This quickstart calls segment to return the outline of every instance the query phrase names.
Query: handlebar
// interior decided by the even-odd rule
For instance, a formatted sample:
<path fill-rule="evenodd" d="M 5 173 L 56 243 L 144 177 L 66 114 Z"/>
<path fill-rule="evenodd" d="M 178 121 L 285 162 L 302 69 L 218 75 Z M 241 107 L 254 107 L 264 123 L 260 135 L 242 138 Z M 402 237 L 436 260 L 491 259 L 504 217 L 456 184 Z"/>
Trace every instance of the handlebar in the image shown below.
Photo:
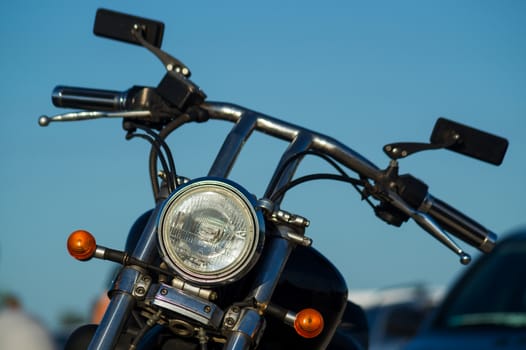
<path fill-rule="evenodd" d="M 491 231 L 487 229 L 477 222 L 443 201 L 436 198 L 428 194 L 422 206 L 424 212 L 426 212 L 434 219 L 447 231 L 467 243 L 485 253 L 491 252 L 496 243 L 497 235 Z"/>
<path fill-rule="evenodd" d="M 270 135 L 291 142 L 289 147 L 282 157 L 281 164 L 294 154 L 310 149 L 318 151 L 329 156 L 357 173 L 378 183 L 382 182 L 385 173 L 365 158 L 343 144 L 325 135 L 287 123 L 281 120 L 259 114 L 231 104 L 209 103 L 204 106 L 212 119 L 220 119 L 233 121 L 237 125 L 230 134 L 237 136 L 235 140 L 226 140 L 221 153 L 222 157 L 216 161 L 211 171 L 212 175 L 226 177 L 238 153 L 230 152 L 230 158 L 225 157 L 229 150 L 235 149 L 239 152 L 242 143 L 251 133 L 255 129 Z M 490 252 L 495 244 L 497 238 L 496 234 L 486 229 L 475 221 L 446 203 L 437 199 L 428 193 L 420 208 L 412 208 L 396 193 L 386 188 L 386 193 L 392 203 L 411 217 L 424 229 L 461 257 L 461 262 L 465 264 L 470 261 L 470 257 L 451 240 L 444 231 L 445 230 L 467 243 L 484 252 Z M 290 174 L 281 177 L 278 188 L 290 180 L 297 164 L 290 164 Z M 435 224 L 431 218 L 435 220 L 439 225 Z"/>
<path fill-rule="evenodd" d="M 294 158 L 297 154 L 311 150 L 328 156 L 361 176 L 380 184 L 385 175 L 385 170 L 380 169 L 364 157 L 340 142 L 328 136 L 230 103 L 206 102 L 198 107 L 207 114 L 209 119 L 223 120 L 231 122 L 235 125 L 224 142 L 210 170 L 208 175 L 227 178 L 244 144 L 255 130 L 291 143 L 282 156 L 279 166 L 286 165 L 285 171 L 281 172 L 279 178 L 269 181 L 275 186 L 266 190 L 265 197 L 272 198 L 273 192 L 290 182 L 302 157 Z M 483 252 L 490 252 L 495 244 L 497 238 L 495 234 L 451 206 L 428 193 L 419 208 L 414 208 L 391 189 L 385 188 L 383 193 L 393 205 L 404 212 L 428 232 L 461 257 L 461 262 L 465 263 L 469 262 L 469 256 L 460 249 L 448 236 L 444 230 Z M 44 126 L 53 121 L 79 120 L 106 117 L 131 117 L 144 118 L 153 112 L 151 106 L 145 103 L 146 99 L 136 98 L 145 95 L 144 91 L 159 98 L 154 88 L 135 87 L 124 92 L 59 86 L 53 91 L 53 104 L 60 107 L 73 107 L 91 110 L 97 108 L 116 112 L 105 113 L 101 112 L 82 112 L 59 115 L 50 118 L 41 116 L 40 124 Z M 189 119 L 180 123 L 180 125 L 194 120 Z"/>
<path fill-rule="evenodd" d="M 85 110 L 80 112 L 71 112 L 50 117 L 44 116 L 40 116 L 39 123 L 42 126 L 47 126 L 50 122 L 67 121 L 76 121 L 92 119 L 109 118 L 124 118 L 140 120 L 152 123 L 161 123 L 162 120 L 168 120 L 181 112 L 178 109 L 167 103 L 163 97 L 159 96 L 157 89 L 151 87 L 135 86 L 125 91 L 119 91 L 87 88 L 66 86 L 58 86 L 53 90 L 52 97 L 52 101 L 55 106 L 63 108 L 73 108 Z"/>
<path fill-rule="evenodd" d="M 128 91 L 123 92 L 119 91 L 106 90 L 64 86 L 56 86 L 52 93 L 52 102 L 56 107 L 81 109 L 88 110 L 119 111 L 126 110 Z"/>

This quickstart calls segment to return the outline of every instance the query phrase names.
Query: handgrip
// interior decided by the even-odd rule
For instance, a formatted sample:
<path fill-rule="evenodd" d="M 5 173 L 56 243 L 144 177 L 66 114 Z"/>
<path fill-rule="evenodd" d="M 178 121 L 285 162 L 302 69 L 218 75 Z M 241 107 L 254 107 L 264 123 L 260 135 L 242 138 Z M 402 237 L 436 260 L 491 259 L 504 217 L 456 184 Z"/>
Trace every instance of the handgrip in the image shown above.
<path fill-rule="evenodd" d="M 56 107 L 103 111 L 121 111 L 126 109 L 127 95 L 129 91 L 118 91 L 95 89 L 64 86 L 58 86 L 53 90 L 52 97 L 52 102 Z"/>
<path fill-rule="evenodd" d="M 496 243 L 497 235 L 480 224 L 446 203 L 428 194 L 421 208 L 422 211 L 428 214 L 444 229 L 453 235 L 474 247 L 485 253 L 491 252 Z"/>

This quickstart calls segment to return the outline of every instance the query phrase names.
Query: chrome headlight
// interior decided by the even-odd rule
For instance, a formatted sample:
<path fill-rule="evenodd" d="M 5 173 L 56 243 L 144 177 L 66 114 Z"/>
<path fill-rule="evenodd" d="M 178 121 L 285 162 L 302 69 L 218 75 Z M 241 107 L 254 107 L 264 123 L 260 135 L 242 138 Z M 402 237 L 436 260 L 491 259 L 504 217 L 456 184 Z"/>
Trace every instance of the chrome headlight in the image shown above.
<path fill-rule="evenodd" d="M 263 245 L 263 224 L 262 213 L 255 209 L 255 199 L 234 182 L 222 179 L 203 178 L 192 181 L 182 186 L 168 198 L 159 218 L 158 235 L 159 243 L 163 259 L 169 266 L 186 279 L 201 284 L 218 284 L 235 281 L 247 273 L 257 261 Z"/>

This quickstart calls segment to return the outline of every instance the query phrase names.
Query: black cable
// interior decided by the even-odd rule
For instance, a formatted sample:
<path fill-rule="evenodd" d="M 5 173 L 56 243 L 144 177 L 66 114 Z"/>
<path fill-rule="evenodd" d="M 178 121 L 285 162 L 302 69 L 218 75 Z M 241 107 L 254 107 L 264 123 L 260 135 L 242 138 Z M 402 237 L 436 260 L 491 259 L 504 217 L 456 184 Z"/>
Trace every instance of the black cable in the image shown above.
<path fill-rule="evenodd" d="M 174 185 L 177 177 L 177 173 L 176 169 L 175 164 L 171 150 L 164 140 L 160 135 L 155 133 L 149 129 L 146 129 L 146 133 L 147 132 L 154 137 L 161 144 L 162 148 L 164 151 L 168 161 L 170 171 L 173 176 Z"/>
<path fill-rule="evenodd" d="M 335 160 L 325 154 L 312 150 L 307 150 L 296 154 L 289 158 L 282 166 L 277 173 L 269 187 L 269 190 L 273 190 L 276 185 L 277 178 L 278 180 L 286 168 L 291 162 L 298 158 L 308 154 L 314 155 L 319 157 L 326 161 L 331 165 L 345 178 L 352 179 L 342 168 Z M 365 179 L 361 177 L 361 182 L 355 179 L 352 181 L 345 181 L 341 179 L 339 181 L 349 182 L 353 186 L 355 190 L 361 194 L 363 199 L 374 209 L 374 205 L 367 197 L 363 196 L 362 192 L 358 186 L 360 185 L 364 186 Z M 283 188 L 277 191 L 276 193 L 280 193 Z M 271 196 L 271 199 L 276 197 L 275 194 Z M 292 187 L 288 187 L 283 193 L 289 189 Z M 283 186 L 287 187 L 288 185 Z"/>
<path fill-rule="evenodd" d="M 153 194 L 156 201 L 159 195 L 160 189 L 159 184 L 157 180 L 157 156 L 159 151 L 152 147 L 149 158 L 149 170 Z M 182 114 L 175 119 L 166 124 L 163 128 L 159 133 L 159 137 L 164 141 L 172 132 L 182 125 L 192 120 L 188 114 Z"/>
<path fill-rule="evenodd" d="M 134 338 L 132 343 L 130 345 L 129 350 L 133 350 L 137 349 L 137 347 L 142 338 L 145 336 L 148 331 L 154 327 L 161 318 L 162 316 L 162 311 L 160 310 L 155 313 L 150 315 L 147 319 L 146 323 L 140 329 L 138 333 Z"/>
<path fill-rule="evenodd" d="M 282 187 L 271 196 L 270 200 L 275 201 L 280 198 L 282 198 L 285 193 L 292 188 L 298 185 L 309 181 L 325 179 L 333 180 L 350 183 L 356 186 L 363 186 L 363 181 L 346 176 L 334 174 L 313 174 L 311 175 L 303 176 L 288 183 Z"/>
<path fill-rule="evenodd" d="M 162 166 L 165 173 L 167 173 L 167 176 L 170 176 L 170 172 L 167 161 L 166 160 L 158 143 L 155 139 L 147 135 L 135 133 L 132 133 L 128 135 L 130 138 L 137 137 L 143 139 L 147 141 L 151 144 L 152 148 L 152 149 L 156 149 L 159 161 L 160 161 Z M 171 191 L 174 189 L 170 186 L 172 186 L 171 181 L 168 181 L 168 185 Z"/>
<path fill-rule="evenodd" d="M 174 159 L 171 151 L 165 140 L 166 136 L 178 127 L 188 121 L 188 118 L 184 118 L 185 115 L 181 115 L 182 118 L 170 122 L 158 133 L 151 130 L 152 129 L 139 124 L 130 122 L 131 126 L 144 132 L 152 138 L 147 140 L 151 143 L 152 147 L 150 152 L 149 163 L 149 170 L 150 180 L 154 197 L 157 201 L 160 191 L 160 187 L 157 179 L 158 177 L 157 158 L 161 163 L 161 165 L 166 176 L 166 180 L 170 193 L 174 190 L 177 185 L 177 174 Z M 137 137 L 139 134 L 135 133 L 129 135 Z"/>
<path fill-rule="evenodd" d="M 167 176 L 167 182 L 171 191 L 175 189 L 177 176 L 175 165 L 171 151 L 169 147 L 159 133 L 155 133 L 149 128 L 144 127 L 140 125 L 136 125 L 136 127 L 142 130 L 152 137 L 157 143 L 156 151 L 158 155 L 159 159 L 161 159 L 161 155 L 168 160 L 168 168 L 163 165 L 163 169 Z M 164 151 L 164 154 L 161 152 Z"/>
<path fill-rule="evenodd" d="M 303 151 L 295 154 L 286 160 L 284 164 L 281 167 L 276 173 L 268 187 L 268 192 L 272 191 L 276 187 L 276 183 L 279 178 L 281 178 L 281 176 L 285 170 L 286 168 L 290 163 L 298 158 L 302 157 L 307 154 L 311 154 L 318 155 L 323 158 L 324 154 L 320 154 L 314 151 L 308 150 L 307 151 Z"/>

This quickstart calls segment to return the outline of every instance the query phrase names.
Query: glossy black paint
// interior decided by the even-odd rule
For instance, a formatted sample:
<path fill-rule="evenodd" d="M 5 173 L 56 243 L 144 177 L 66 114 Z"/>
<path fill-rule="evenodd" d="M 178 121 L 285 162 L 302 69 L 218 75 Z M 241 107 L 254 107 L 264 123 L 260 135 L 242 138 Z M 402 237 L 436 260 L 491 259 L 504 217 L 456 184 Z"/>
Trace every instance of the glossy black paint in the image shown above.
<path fill-rule="evenodd" d="M 329 344 L 339 325 L 347 305 L 347 284 L 337 269 L 333 266 L 331 262 L 315 249 L 297 246 L 291 254 L 272 299 L 273 303 L 295 312 L 308 307 L 317 309 L 324 316 L 325 327 L 322 333 L 318 337 L 311 339 L 305 339 L 296 334 L 293 328 L 284 324 L 279 320 L 267 317 L 267 328 L 261 342 L 261 349 L 323 349 Z M 345 349 L 353 349 L 347 342 Z"/>

